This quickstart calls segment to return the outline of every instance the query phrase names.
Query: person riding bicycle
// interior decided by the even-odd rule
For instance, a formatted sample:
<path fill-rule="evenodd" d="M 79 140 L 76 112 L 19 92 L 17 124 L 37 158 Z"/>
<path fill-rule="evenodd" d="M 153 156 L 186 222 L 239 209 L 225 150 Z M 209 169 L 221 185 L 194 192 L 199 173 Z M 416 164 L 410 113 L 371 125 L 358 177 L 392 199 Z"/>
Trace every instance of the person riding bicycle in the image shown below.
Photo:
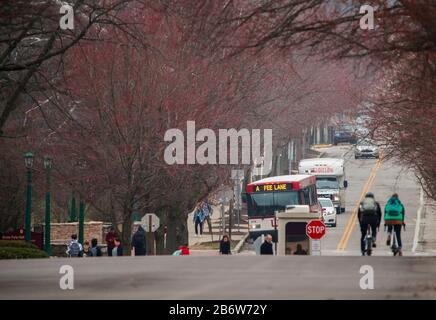
<path fill-rule="evenodd" d="M 388 247 L 391 243 L 391 239 L 392 231 L 394 230 L 396 237 L 398 245 L 398 252 L 401 257 L 402 255 L 401 227 L 406 224 L 404 223 L 405 211 L 404 206 L 399 199 L 398 194 L 394 193 L 390 198 L 385 206 L 384 215 L 385 226 L 387 226 L 388 230 L 388 234 L 387 243 Z"/>
<path fill-rule="evenodd" d="M 368 231 L 368 226 L 370 226 L 373 240 L 373 247 L 376 247 L 376 240 L 377 230 L 380 225 L 382 212 L 379 203 L 375 201 L 374 194 L 368 191 L 359 206 L 358 213 L 358 219 L 360 224 L 361 234 L 361 249 L 362 255 L 365 255 L 365 238 Z"/>

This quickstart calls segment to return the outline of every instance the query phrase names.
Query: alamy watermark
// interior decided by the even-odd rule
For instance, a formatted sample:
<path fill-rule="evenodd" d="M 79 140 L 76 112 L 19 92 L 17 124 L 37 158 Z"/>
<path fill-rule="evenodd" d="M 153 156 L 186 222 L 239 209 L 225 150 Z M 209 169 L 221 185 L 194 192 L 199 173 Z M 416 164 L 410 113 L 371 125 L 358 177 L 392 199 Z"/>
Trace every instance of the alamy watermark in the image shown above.
<path fill-rule="evenodd" d="M 247 165 L 262 162 L 262 169 L 254 165 L 253 173 L 258 176 L 261 171 L 263 175 L 270 174 L 272 167 L 272 129 L 241 129 L 237 130 L 233 128 L 229 129 L 218 129 L 218 139 L 214 130 L 206 128 L 201 129 L 196 132 L 195 121 L 187 121 L 186 134 L 186 143 L 184 131 L 176 128 L 170 129 L 165 132 L 164 139 L 165 142 L 170 142 L 165 149 L 164 154 L 164 159 L 166 163 L 170 165 L 179 164 L 217 164 L 224 165 L 229 164 L 236 165 L 240 164 Z M 241 154 L 239 151 L 239 140 L 241 140 Z M 197 142 L 203 142 L 197 148 L 196 144 Z M 263 144 L 263 151 L 261 154 L 261 148 Z"/>
<path fill-rule="evenodd" d="M 374 270 L 372 266 L 368 265 L 362 265 L 360 268 L 359 273 L 364 275 L 360 278 L 359 285 L 362 290 L 374 289 Z"/>
<path fill-rule="evenodd" d="M 66 29 L 73 30 L 74 28 L 74 11 L 72 6 L 68 4 L 64 3 L 60 8 L 60 9 L 59 13 L 63 15 L 60 19 L 59 23 L 59 27 L 63 30 L 68 30 Z"/>
<path fill-rule="evenodd" d="M 360 8 L 359 12 L 360 14 L 364 14 L 361 18 L 359 22 L 360 28 L 364 30 L 373 30 L 374 28 L 374 9 L 372 6 L 368 5 L 362 5 Z"/>
<path fill-rule="evenodd" d="M 74 288 L 74 270 L 72 266 L 70 265 L 62 265 L 59 270 L 59 274 L 63 274 L 63 275 L 60 279 L 59 283 L 60 289 L 65 290 L 73 290 Z"/>

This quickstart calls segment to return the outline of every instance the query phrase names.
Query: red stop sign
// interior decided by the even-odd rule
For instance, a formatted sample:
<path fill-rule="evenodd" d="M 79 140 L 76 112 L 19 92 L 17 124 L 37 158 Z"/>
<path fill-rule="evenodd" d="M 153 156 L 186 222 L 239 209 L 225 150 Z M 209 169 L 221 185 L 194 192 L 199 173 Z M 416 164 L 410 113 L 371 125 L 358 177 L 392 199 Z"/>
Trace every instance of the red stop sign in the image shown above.
<path fill-rule="evenodd" d="M 306 226 L 306 233 L 311 239 L 315 239 L 316 240 L 320 239 L 325 235 L 326 231 L 326 227 L 322 220 L 311 220 Z"/>

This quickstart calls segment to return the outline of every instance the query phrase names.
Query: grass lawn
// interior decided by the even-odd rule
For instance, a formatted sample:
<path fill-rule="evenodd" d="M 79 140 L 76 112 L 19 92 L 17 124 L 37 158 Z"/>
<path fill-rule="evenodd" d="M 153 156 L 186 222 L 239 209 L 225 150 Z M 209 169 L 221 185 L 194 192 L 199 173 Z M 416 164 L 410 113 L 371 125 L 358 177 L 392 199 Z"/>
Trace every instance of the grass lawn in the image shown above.
<path fill-rule="evenodd" d="M 208 241 L 210 242 L 205 242 L 196 244 L 191 246 L 190 247 L 191 250 L 208 250 L 206 249 L 213 250 L 219 250 L 219 246 L 220 242 L 218 241 L 213 241 L 215 242 Z M 240 242 L 236 240 L 232 240 L 231 243 L 231 249 L 232 251 L 235 247 L 235 246 Z"/>

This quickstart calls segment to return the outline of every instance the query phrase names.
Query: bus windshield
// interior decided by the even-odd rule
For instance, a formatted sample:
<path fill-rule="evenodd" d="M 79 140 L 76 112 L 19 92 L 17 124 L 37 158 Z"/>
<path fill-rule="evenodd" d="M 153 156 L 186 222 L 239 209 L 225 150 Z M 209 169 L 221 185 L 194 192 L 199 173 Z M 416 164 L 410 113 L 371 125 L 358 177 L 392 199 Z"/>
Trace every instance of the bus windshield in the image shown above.
<path fill-rule="evenodd" d="M 339 189 L 339 184 L 336 178 L 334 177 L 317 177 L 316 180 L 316 185 L 317 189 Z"/>
<path fill-rule="evenodd" d="M 287 208 L 285 207 L 291 205 L 296 205 L 300 204 L 299 199 L 298 191 L 288 191 L 284 192 L 258 193 L 247 193 L 247 201 L 248 215 L 249 217 L 256 216 L 273 216 L 275 211 L 283 211 Z"/>

